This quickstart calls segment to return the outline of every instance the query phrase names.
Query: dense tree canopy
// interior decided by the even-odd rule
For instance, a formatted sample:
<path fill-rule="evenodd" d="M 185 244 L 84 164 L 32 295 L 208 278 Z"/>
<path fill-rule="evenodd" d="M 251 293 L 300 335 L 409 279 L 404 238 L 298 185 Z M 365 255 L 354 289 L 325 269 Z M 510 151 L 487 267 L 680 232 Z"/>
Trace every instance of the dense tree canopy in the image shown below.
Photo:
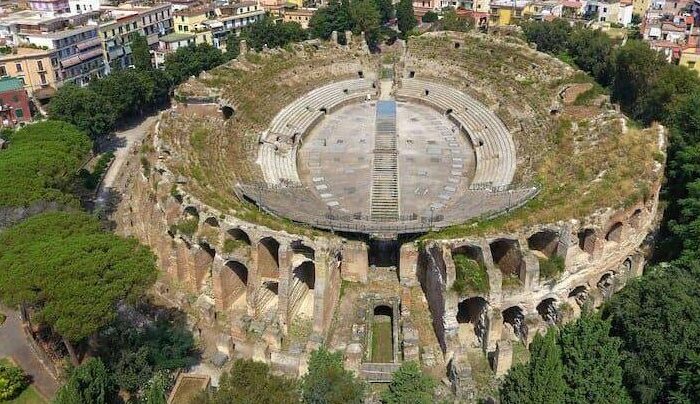
<path fill-rule="evenodd" d="M 247 26 L 241 31 L 241 38 L 245 39 L 249 47 L 257 51 L 261 51 L 263 47 L 274 48 L 283 47 L 292 42 L 297 42 L 305 40 L 308 36 L 299 23 L 295 22 L 279 22 L 270 16 L 266 16 L 261 20 Z"/>
<path fill-rule="evenodd" d="M 179 83 L 184 81 L 190 77 L 199 75 L 202 71 L 211 69 L 223 63 L 226 60 L 221 51 L 205 43 L 178 48 L 177 51 L 166 56 L 165 63 L 165 70 L 174 83 Z"/>
<path fill-rule="evenodd" d="M 552 22 L 546 24 L 536 21 L 525 21 L 522 25 L 523 33 L 530 42 L 536 43 L 539 51 L 557 54 L 565 51 L 567 46 L 568 38 L 571 31 L 571 27 L 567 20 L 557 19 Z"/>
<path fill-rule="evenodd" d="M 102 231 L 96 219 L 84 213 L 48 213 L 32 217 L 0 234 L 0 300 L 11 306 L 26 304 L 32 307 L 35 319 L 50 326 L 66 339 L 76 342 L 94 334 L 115 319 L 117 302 L 137 298 L 152 284 L 156 277 L 155 260 L 152 253 L 132 239 L 126 239 Z"/>
<path fill-rule="evenodd" d="M 342 359 L 342 352 L 332 353 L 324 348 L 311 352 L 308 372 L 302 379 L 301 384 L 303 401 L 308 404 L 359 404 L 363 402 L 365 387 L 364 383 L 356 378 L 353 373 L 343 368 Z"/>
<path fill-rule="evenodd" d="M 48 114 L 51 119 L 58 120 L 71 123 L 87 133 L 91 138 L 96 139 L 109 133 L 113 130 L 117 117 L 113 110 L 108 107 L 111 101 L 88 89 L 79 87 L 73 84 L 66 84 L 60 88 L 52 98 L 48 106 Z"/>
<path fill-rule="evenodd" d="M 394 373 L 392 377 L 392 381 L 382 395 L 382 402 L 389 404 L 401 404 L 405 403 L 422 404 L 429 404 L 433 403 L 433 391 L 435 387 L 435 381 L 428 376 L 423 374 L 418 364 L 412 361 L 408 361 L 403 363 Z"/>
<path fill-rule="evenodd" d="M 299 403 L 298 385 L 295 380 L 271 374 L 267 364 L 250 360 L 237 359 L 230 371 L 222 375 L 217 391 L 212 394 L 203 393 L 198 401 L 209 404 L 246 404 L 250 403 L 271 404 L 294 404 Z"/>
<path fill-rule="evenodd" d="M 25 127 L 9 135 L 10 147 L 0 153 L 0 207 L 19 206 L 27 206 L 40 202 L 57 202 L 61 204 L 77 204 L 71 192 L 76 179 L 76 173 L 88 156 L 92 145 L 89 138 L 72 125 L 56 121 L 44 121 Z"/>
<path fill-rule="evenodd" d="M 115 391 L 108 373 L 102 361 L 98 358 L 90 358 L 81 365 L 71 370 L 66 384 L 60 388 L 54 400 L 55 404 L 103 404 L 111 402 L 114 397 Z"/>
<path fill-rule="evenodd" d="M 400 0 L 397 6 L 396 11 L 397 20 L 398 28 L 404 38 L 407 37 L 408 33 L 414 29 L 417 25 L 417 20 L 415 16 L 413 7 L 412 0 Z"/>
<path fill-rule="evenodd" d="M 132 51 L 132 56 L 133 64 L 136 70 L 143 71 L 149 70 L 153 68 L 151 58 L 150 52 L 146 37 L 138 34 L 132 38 L 130 46 Z"/>

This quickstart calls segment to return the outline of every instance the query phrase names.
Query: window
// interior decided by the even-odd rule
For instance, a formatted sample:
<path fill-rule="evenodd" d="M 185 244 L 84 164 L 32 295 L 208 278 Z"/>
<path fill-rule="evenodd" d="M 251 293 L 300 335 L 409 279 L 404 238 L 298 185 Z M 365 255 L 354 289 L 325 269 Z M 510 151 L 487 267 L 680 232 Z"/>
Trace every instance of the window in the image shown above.
<path fill-rule="evenodd" d="M 23 71 L 21 63 L 17 63 L 15 64 L 16 70 L 17 72 L 21 72 Z"/>
<path fill-rule="evenodd" d="M 18 77 L 18 78 L 24 87 L 25 84 L 25 80 L 24 77 Z"/>
<path fill-rule="evenodd" d="M 47 84 L 46 75 L 44 72 L 39 72 L 41 84 Z"/>
<path fill-rule="evenodd" d="M 19 108 L 15 110 L 15 113 L 17 118 L 21 118 L 24 117 L 24 113 L 22 108 Z"/>
<path fill-rule="evenodd" d="M 42 61 L 37 61 L 37 67 L 39 71 L 43 71 L 44 70 L 43 63 Z"/>
<path fill-rule="evenodd" d="M 695 66 L 696 62 L 694 61 L 688 61 L 687 66 L 689 67 L 687 68 L 693 69 Z"/>
<path fill-rule="evenodd" d="M 5 66 L 0 66 L 0 77 L 8 75 L 7 74 L 7 72 Z"/>

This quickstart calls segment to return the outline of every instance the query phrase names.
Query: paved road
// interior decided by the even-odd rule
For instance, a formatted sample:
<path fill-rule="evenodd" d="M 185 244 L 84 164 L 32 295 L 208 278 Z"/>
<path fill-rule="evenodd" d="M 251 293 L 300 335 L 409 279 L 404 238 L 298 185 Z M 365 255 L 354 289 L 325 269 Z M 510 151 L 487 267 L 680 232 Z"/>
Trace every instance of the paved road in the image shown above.
<path fill-rule="evenodd" d="M 46 369 L 31 349 L 26 336 L 22 329 L 22 325 L 17 311 L 7 309 L 0 307 L 0 311 L 8 316 L 4 324 L 0 326 L 0 357 L 9 357 L 20 366 L 31 376 L 37 389 L 45 396 L 51 398 L 54 396 L 59 386 L 57 382 Z"/>
<path fill-rule="evenodd" d="M 115 157 L 101 184 L 96 201 L 97 207 L 102 206 L 109 200 L 110 192 L 121 168 L 129 157 L 129 152 L 133 146 L 141 142 L 151 125 L 155 124 L 158 114 L 148 117 L 134 127 L 115 133 L 118 145 L 114 151 Z"/>

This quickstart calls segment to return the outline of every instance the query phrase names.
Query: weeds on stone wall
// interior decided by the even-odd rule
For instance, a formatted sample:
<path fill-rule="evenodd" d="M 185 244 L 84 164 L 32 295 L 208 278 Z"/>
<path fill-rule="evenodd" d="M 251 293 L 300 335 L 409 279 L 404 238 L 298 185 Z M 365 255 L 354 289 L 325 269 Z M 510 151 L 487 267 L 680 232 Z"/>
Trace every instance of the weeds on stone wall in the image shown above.
<path fill-rule="evenodd" d="M 198 227 L 198 223 L 199 219 L 195 217 L 185 219 L 171 226 L 170 229 L 173 234 L 179 233 L 187 236 L 192 237 L 196 231 Z"/>
<path fill-rule="evenodd" d="M 556 279 L 563 273 L 565 269 L 565 265 L 564 258 L 559 256 L 554 256 L 550 258 L 538 258 L 539 262 L 540 272 L 540 277 L 543 279 Z"/>
<path fill-rule="evenodd" d="M 456 278 L 453 284 L 452 288 L 457 294 L 463 295 L 469 292 L 486 293 L 489 291 L 489 282 L 486 268 L 481 264 L 476 261 L 469 258 L 465 255 L 459 254 L 455 254 L 453 258 L 456 270 Z"/>

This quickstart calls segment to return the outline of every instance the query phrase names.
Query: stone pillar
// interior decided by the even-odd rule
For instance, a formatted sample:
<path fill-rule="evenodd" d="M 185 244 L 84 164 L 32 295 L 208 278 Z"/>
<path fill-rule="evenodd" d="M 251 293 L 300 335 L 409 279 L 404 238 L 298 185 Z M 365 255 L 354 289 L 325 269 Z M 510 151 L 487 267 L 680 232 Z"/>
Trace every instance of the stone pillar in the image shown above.
<path fill-rule="evenodd" d="M 399 273 L 400 284 L 407 287 L 417 286 L 419 284 L 417 276 L 418 264 L 418 257 L 419 253 L 415 243 L 408 243 L 400 246 Z"/>
<path fill-rule="evenodd" d="M 524 286 L 525 290 L 533 290 L 538 288 L 539 280 L 539 262 L 536 256 L 532 252 L 528 251 L 523 254 L 523 267 L 520 271 L 520 280 Z"/>
<path fill-rule="evenodd" d="M 573 247 L 576 247 L 575 242 L 572 238 L 572 232 L 570 223 L 566 223 L 560 228 L 559 235 L 559 239 L 556 251 L 556 255 L 561 257 L 565 259 L 565 264 L 568 263 L 567 258 L 569 254 L 569 250 Z"/>
<path fill-rule="evenodd" d="M 223 289 L 222 278 L 221 280 L 222 273 L 225 269 L 225 261 L 217 254 L 214 259 L 212 266 L 212 282 L 215 305 L 216 309 L 221 312 L 225 310 L 228 306 L 228 302 L 225 295 L 225 291 Z"/>
<path fill-rule="evenodd" d="M 286 336 L 288 329 L 289 299 L 290 283 L 292 279 L 292 262 L 293 252 L 287 242 L 283 242 L 280 246 L 278 252 L 279 261 L 278 284 L 278 318 L 282 333 Z"/>
<path fill-rule="evenodd" d="M 191 283 L 194 287 L 194 291 L 197 292 L 201 289 L 204 281 L 209 274 L 209 273 L 213 259 L 210 254 L 199 245 L 194 245 L 191 250 L 193 255 L 193 269 L 190 273 L 191 279 Z"/>
<path fill-rule="evenodd" d="M 186 241 L 179 238 L 175 240 L 176 244 L 176 255 L 177 277 L 178 281 L 189 291 L 194 291 L 194 286 L 191 281 L 192 279 L 189 275 L 192 271 L 191 259 L 189 246 Z"/>
<path fill-rule="evenodd" d="M 496 308 L 489 307 L 487 314 L 487 319 L 485 341 L 484 346 L 487 351 L 492 351 L 497 348 L 497 343 L 501 338 L 503 327 L 503 320 L 502 316 L 501 311 Z"/>
<path fill-rule="evenodd" d="M 245 55 L 248 53 L 248 49 L 247 42 L 245 39 L 241 39 L 243 40 L 240 40 L 239 49 L 239 55 Z"/>
<path fill-rule="evenodd" d="M 347 240 L 343 245 L 342 252 L 341 276 L 343 280 L 363 283 L 367 283 L 368 275 L 368 247 L 364 242 Z"/>
<path fill-rule="evenodd" d="M 497 377 L 505 375 L 512 366 L 513 354 L 513 349 L 511 341 L 506 340 L 502 340 L 497 343 L 495 352 L 493 356 L 493 370 Z"/>
<path fill-rule="evenodd" d="M 352 32 L 348 30 L 349 31 L 345 31 L 345 35 L 346 43 L 347 46 L 350 46 L 352 42 Z"/>
<path fill-rule="evenodd" d="M 314 297 L 314 303 L 312 325 L 313 332 L 322 334 L 325 327 L 325 314 L 326 304 L 331 302 L 326 302 L 327 289 L 329 288 L 330 257 L 327 250 L 323 248 L 321 249 L 317 249 L 315 255 L 315 274 Z"/>
<path fill-rule="evenodd" d="M 260 273 L 258 266 L 258 248 L 259 240 L 254 240 L 251 236 L 250 258 L 248 270 L 247 295 L 247 313 L 250 317 L 255 315 L 255 307 L 257 303 L 257 296 L 259 288 L 261 284 Z"/>
<path fill-rule="evenodd" d="M 336 45 L 338 45 L 338 32 L 336 31 L 332 31 L 331 36 L 331 42 Z"/>

